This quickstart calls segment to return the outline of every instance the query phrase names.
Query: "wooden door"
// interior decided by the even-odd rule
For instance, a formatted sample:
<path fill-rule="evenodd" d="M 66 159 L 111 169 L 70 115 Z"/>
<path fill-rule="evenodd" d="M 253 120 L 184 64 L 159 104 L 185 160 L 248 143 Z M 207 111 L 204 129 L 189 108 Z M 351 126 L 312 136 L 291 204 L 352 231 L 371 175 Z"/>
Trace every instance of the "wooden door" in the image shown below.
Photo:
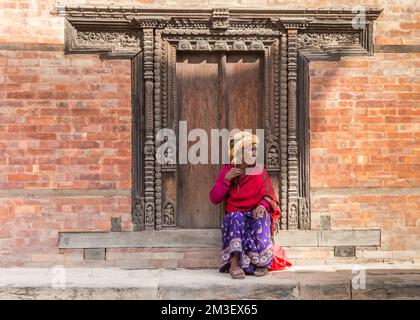
<path fill-rule="evenodd" d="M 176 68 L 178 120 L 187 121 L 188 130 L 196 128 L 203 128 L 207 133 L 210 145 L 210 129 L 253 129 L 262 128 L 263 108 L 263 76 L 262 57 L 257 53 L 209 53 L 178 53 Z M 222 166 L 221 164 L 189 164 L 178 164 L 177 171 L 177 226 L 183 228 L 220 228 L 224 209 L 223 203 L 217 206 L 211 203 L 209 196 L 209 192 Z M 189 142 L 189 147 L 196 142 Z M 210 151 L 208 156 L 209 162 L 211 158 Z"/>

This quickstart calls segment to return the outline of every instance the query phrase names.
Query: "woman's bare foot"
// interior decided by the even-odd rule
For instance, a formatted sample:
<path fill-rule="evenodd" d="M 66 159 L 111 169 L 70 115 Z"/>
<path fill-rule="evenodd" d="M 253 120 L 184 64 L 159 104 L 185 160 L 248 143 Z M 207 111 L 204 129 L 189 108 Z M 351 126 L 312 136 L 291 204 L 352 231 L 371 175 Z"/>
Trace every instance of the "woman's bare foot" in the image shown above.
<path fill-rule="evenodd" d="M 239 267 L 231 267 L 230 270 L 230 274 L 233 280 L 234 279 L 244 279 L 245 277 L 245 272 Z"/>
<path fill-rule="evenodd" d="M 257 267 L 255 271 L 254 272 L 254 276 L 260 277 L 263 276 L 267 275 L 269 271 L 268 268 L 264 267 Z"/>
<path fill-rule="evenodd" d="M 238 253 L 234 253 L 234 254 L 231 260 L 230 270 L 230 274 L 233 280 L 234 279 L 241 279 L 245 278 L 245 273 L 242 268 L 239 267 L 239 257 Z"/>

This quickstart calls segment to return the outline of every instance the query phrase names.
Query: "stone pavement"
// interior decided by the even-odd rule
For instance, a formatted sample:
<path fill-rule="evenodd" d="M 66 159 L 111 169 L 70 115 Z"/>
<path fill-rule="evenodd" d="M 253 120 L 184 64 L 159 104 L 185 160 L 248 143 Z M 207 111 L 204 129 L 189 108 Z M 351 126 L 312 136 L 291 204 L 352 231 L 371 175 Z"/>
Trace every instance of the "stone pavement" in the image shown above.
<path fill-rule="evenodd" d="M 285 271 L 272 272 L 265 277 L 260 278 L 249 276 L 242 280 L 232 280 L 228 274 L 223 274 L 213 269 L 196 270 L 178 269 L 174 270 L 159 269 L 126 270 L 114 268 L 51 268 L 10 268 L 0 269 L 0 299 L 420 299 L 420 264 L 368 264 L 362 265 L 295 266 Z"/>

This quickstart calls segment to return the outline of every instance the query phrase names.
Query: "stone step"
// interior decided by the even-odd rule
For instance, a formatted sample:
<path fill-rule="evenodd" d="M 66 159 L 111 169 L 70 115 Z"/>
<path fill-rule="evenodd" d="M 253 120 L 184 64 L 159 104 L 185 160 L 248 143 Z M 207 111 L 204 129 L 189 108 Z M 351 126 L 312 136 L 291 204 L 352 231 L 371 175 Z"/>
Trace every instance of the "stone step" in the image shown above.
<path fill-rule="evenodd" d="M 208 299 L 212 300 L 227 299 L 392 299 L 420 299 L 420 264 L 410 265 L 367 265 L 319 266 L 293 267 L 287 270 L 272 272 L 268 275 L 260 278 L 249 276 L 241 280 L 232 280 L 228 274 L 220 273 L 216 269 L 193 270 L 180 269 L 174 270 L 157 269 L 125 270 L 114 268 L 16 268 L 0 269 L 0 299 L 194 299 Z"/>

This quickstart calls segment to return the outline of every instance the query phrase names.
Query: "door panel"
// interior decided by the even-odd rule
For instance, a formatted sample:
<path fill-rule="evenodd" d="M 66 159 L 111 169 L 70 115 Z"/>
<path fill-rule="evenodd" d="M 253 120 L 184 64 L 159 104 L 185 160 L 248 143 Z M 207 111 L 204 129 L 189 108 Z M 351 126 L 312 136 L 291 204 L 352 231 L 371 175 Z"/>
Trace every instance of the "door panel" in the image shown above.
<path fill-rule="evenodd" d="M 263 78 L 263 69 L 261 65 L 262 58 L 258 54 L 246 53 L 232 53 L 227 56 L 226 71 L 226 93 L 227 99 L 226 103 L 228 115 L 228 122 L 227 127 L 231 130 L 235 128 L 242 129 L 251 129 L 262 128 L 262 120 L 263 110 L 262 106 Z"/>
<path fill-rule="evenodd" d="M 219 87 L 219 61 L 217 56 L 213 54 L 184 54 L 178 55 L 176 68 L 177 72 L 177 99 L 179 120 L 186 120 L 188 129 L 201 128 L 210 134 L 210 129 L 219 127 L 218 118 L 219 111 L 218 107 Z M 219 170 L 219 165 L 201 164 L 195 165 L 189 164 L 179 164 L 177 169 L 178 191 L 177 207 L 178 217 L 177 226 L 184 228 L 220 228 L 220 214 L 218 208 L 209 201 L 209 191 Z M 188 149 L 196 142 L 188 142 Z"/>

